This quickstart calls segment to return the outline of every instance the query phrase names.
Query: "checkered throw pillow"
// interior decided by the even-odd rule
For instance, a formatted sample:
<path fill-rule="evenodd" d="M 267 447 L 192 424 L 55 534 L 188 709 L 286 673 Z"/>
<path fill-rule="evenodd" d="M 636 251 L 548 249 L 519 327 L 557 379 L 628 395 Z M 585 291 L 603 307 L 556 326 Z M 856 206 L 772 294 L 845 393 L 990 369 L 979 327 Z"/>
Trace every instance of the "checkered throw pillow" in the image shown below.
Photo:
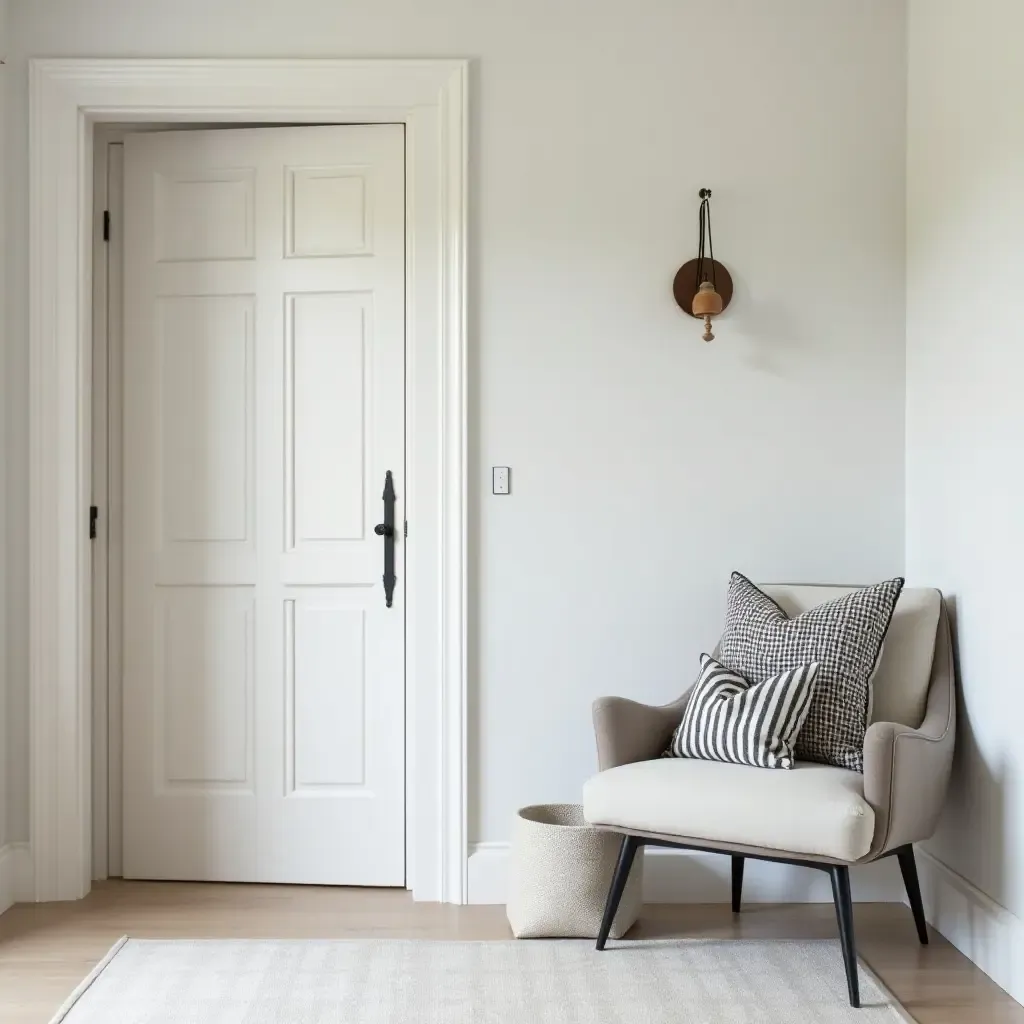
<path fill-rule="evenodd" d="M 683 719 L 675 733 L 666 756 L 714 760 L 765 768 L 792 769 L 794 762 L 794 744 L 808 713 L 818 670 L 818 664 L 803 665 L 756 684 L 725 668 L 710 655 L 701 656 L 701 671 L 688 701 Z"/>
<path fill-rule="evenodd" d="M 869 683 L 905 580 L 898 578 L 856 591 L 813 608 L 791 620 L 775 602 L 740 573 L 733 573 L 729 587 L 726 626 L 717 652 L 723 665 L 755 682 L 812 662 L 820 664 L 816 688 L 806 721 L 797 739 L 796 757 L 863 772 L 863 748 L 870 696 Z"/>

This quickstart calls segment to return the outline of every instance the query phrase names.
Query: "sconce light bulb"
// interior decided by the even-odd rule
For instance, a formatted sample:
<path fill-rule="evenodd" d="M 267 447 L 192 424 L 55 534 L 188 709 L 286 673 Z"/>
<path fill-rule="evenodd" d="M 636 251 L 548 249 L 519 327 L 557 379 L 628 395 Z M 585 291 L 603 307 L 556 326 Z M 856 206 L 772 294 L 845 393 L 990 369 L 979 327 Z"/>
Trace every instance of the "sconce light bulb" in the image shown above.
<path fill-rule="evenodd" d="M 711 315 L 707 314 L 704 318 L 705 333 L 703 335 L 703 341 L 708 342 L 714 340 L 714 335 L 711 328 Z"/>

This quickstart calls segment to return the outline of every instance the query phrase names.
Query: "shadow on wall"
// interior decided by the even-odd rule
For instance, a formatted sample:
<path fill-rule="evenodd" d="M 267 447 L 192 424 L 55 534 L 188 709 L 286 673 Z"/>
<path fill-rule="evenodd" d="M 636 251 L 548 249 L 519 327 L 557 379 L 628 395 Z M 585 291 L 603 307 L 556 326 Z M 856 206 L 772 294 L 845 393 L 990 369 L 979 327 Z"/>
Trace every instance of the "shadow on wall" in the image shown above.
<path fill-rule="evenodd" d="M 791 376 L 793 366 L 801 366 L 813 344 L 799 316 L 795 314 L 791 305 L 772 297 L 763 298 L 751 291 L 747 281 L 741 273 L 734 272 L 734 304 L 717 322 L 722 322 L 724 332 L 729 325 L 729 313 L 736 307 L 732 319 L 738 329 L 736 337 L 741 345 L 740 358 L 751 369 L 781 378 Z"/>
<path fill-rule="evenodd" d="M 1008 882 L 1006 859 L 1008 791 L 1009 780 L 1007 759 L 1001 755 L 998 760 L 986 759 L 974 731 L 969 703 L 965 698 L 961 664 L 956 595 L 946 595 L 953 637 L 957 706 L 957 739 L 948 799 L 936 835 L 926 846 L 929 853 L 957 874 L 972 879 L 965 884 L 980 889 L 1001 910 Z M 942 892 L 932 885 L 930 906 L 947 913 L 954 911 L 957 919 L 966 922 L 977 910 L 976 902 L 966 898 L 961 906 L 940 908 L 936 902 L 942 898 Z"/>
<path fill-rule="evenodd" d="M 647 903 L 729 903 L 731 894 L 730 856 L 707 853 L 693 854 L 647 848 L 644 857 L 644 898 Z M 833 898 L 827 873 L 813 869 L 747 860 L 744 881 L 744 902 L 750 904 L 831 903 Z M 901 902 L 904 898 L 903 884 L 895 858 L 887 858 L 870 864 L 856 867 L 850 874 L 854 900 L 860 902 Z"/>

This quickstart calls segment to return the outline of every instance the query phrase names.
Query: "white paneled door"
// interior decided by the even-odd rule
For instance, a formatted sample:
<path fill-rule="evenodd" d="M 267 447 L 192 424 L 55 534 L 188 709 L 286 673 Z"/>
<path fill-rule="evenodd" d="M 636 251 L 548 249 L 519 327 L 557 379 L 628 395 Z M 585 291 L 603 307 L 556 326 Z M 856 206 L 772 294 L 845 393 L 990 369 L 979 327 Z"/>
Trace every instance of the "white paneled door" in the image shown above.
<path fill-rule="evenodd" d="M 173 132 L 133 135 L 125 143 L 124 506 L 124 871 L 125 877 L 362 885 L 404 884 L 404 612 L 403 589 L 405 207 L 403 126 L 373 125 Z M 395 590 L 391 608 L 385 602 L 382 494 L 387 470 L 395 478 Z"/>

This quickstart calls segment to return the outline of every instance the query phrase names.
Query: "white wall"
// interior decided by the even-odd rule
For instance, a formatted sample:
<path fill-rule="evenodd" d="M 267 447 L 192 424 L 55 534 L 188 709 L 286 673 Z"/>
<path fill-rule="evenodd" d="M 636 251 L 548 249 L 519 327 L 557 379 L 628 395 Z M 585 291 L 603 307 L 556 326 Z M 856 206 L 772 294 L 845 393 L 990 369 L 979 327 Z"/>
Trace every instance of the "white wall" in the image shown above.
<path fill-rule="evenodd" d="M 0 848 L 4 847 L 8 834 L 8 790 L 14 788 L 12 769 L 8 762 L 9 748 L 7 738 L 11 727 L 8 705 L 7 584 L 7 517 L 4 497 L 7 493 L 7 457 L 0 460 L 0 581 L 5 581 L 0 587 Z M 5 205 L 8 152 L 6 124 L 7 96 L 7 82 L 11 72 L 6 64 L 0 64 L 0 239 L 6 238 Z M 8 382 L 6 359 L 6 334 L 3 312 L 6 308 L 6 247 L 0 242 L 0 381 Z M 8 54 L 8 0 L 0 0 L 0 61 L 6 61 Z M 5 384 L 0 386 L 0 453 L 7 453 L 7 390 Z"/>
<path fill-rule="evenodd" d="M 737 566 L 757 578 L 872 581 L 900 572 L 904 563 L 904 236 L 905 26 L 902 5 L 888 0 L 632 0 L 291 0 L 15 0 L 10 218 L 9 397 L 12 403 L 9 530 L 14 754 L 24 771 L 25 435 L 25 58 L 29 55 L 178 56 L 465 56 L 473 58 L 471 319 L 472 557 L 472 839 L 506 840 L 514 807 L 532 801 L 574 799 L 595 765 L 588 705 L 610 691 L 653 700 L 670 699 L 693 676 L 699 653 L 715 641 L 729 571 Z M 713 186 L 716 252 L 733 270 L 738 294 L 710 346 L 670 299 L 673 272 L 695 252 L 697 188 Z M 490 465 L 512 466 L 512 496 L 490 496 Z M 11 826 L 19 836 L 28 830 L 24 788 L 13 794 Z"/>
<path fill-rule="evenodd" d="M 955 607 L 963 706 L 952 797 L 932 852 L 961 877 L 972 914 L 956 912 L 948 934 L 984 961 L 986 940 L 998 959 L 985 967 L 1005 985 L 1015 972 L 1017 999 L 1024 999 L 1024 762 L 1021 740 L 1024 682 L 1018 651 L 1022 637 L 1024 558 L 1024 344 L 1024 67 L 1019 50 L 1024 34 L 1024 7 L 1016 0 L 911 0 L 909 74 L 907 407 L 907 566 L 909 579 L 942 587 Z"/>

